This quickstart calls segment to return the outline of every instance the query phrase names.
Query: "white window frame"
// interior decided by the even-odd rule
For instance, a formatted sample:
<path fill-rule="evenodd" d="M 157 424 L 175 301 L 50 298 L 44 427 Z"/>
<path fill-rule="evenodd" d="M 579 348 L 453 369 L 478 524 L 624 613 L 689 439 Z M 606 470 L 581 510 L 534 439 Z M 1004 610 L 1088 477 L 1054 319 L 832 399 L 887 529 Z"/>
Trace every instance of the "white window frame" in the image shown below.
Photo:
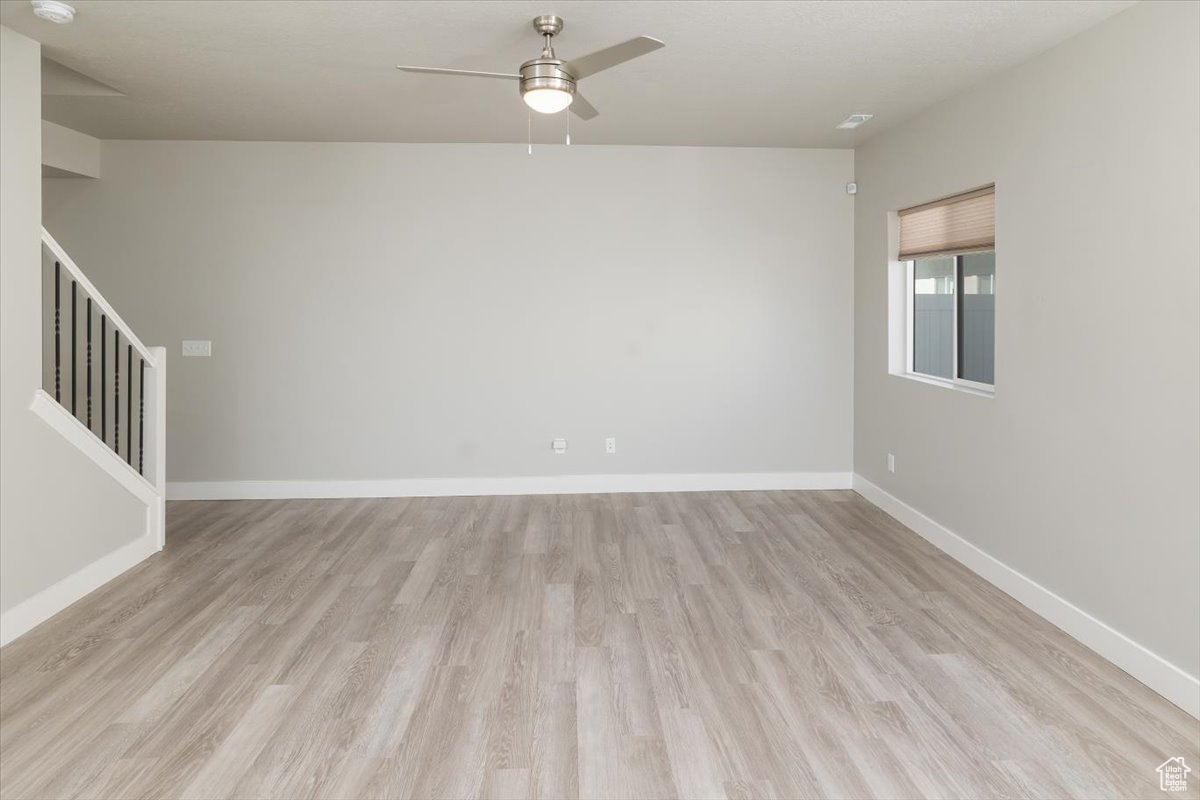
<path fill-rule="evenodd" d="M 903 261 L 905 273 L 905 311 L 904 318 L 905 340 L 905 370 L 902 376 L 911 379 L 930 384 L 943 386 L 974 394 L 993 396 L 995 391 L 994 385 L 958 377 L 959 315 L 958 300 L 960 291 L 958 261 L 956 256 L 954 289 L 952 293 L 953 327 L 951 362 L 955 377 L 949 378 L 917 372 L 914 368 L 914 328 L 915 258 Z"/>

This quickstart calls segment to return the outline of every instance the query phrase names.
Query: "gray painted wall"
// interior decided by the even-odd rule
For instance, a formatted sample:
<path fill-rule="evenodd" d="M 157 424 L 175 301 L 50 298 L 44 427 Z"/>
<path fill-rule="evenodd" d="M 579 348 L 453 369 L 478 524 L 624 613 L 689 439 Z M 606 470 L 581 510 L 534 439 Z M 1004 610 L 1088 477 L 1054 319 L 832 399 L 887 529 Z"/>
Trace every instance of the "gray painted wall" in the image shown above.
<path fill-rule="evenodd" d="M 1193 675 L 1200 673 L 1200 502 L 1200 340 L 1200 238 L 1196 231 L 1200 210 L 1200 121 L 1195 100 L 1200 93 L 1200 3 L 1143 3 L 1041 56 L 872 139 L 856 152 L 855 468 L 858 473 L 996 557 Z M 996 393 L 990 400 L 888 374 L 888 212 L 995 181 L 997 202 Z M 884 468 L 888 452 L 896 454 L 896 474 Z"/>
<path fill-rule="evenodd" d="M 145 533 L 145 507 L 28 410 L 35 391 L 41 384 L 42 354 L 40 338 L 42 325 L 40 228 L 41 164 L 41 135 L 40 46 L 35 42 L 0 25 L 0 231 L 0 506 L 0 610 L 4 612 Z"/>
<path fill-rule="evenodd" d="M 46 225 L 144 339 L 170 347 L 168 478 L 173 481 L 369 479 L 617 473 L 848 471 L 851 465 L 853 199 L 843 189 L 854 173 L 851 151 L 640 147 L 537 147 L 532 158 L 519 146 L 120 141 L 103 143 L 103 179 L 46 181 Z M 214 340 L 211 359 L 178 359 L 183 338 Z M 571 442 L 565 457 L 549 451 L 556 435 Z M 618 454 L 604 454 L 605 436 L 618 437 Z"/>

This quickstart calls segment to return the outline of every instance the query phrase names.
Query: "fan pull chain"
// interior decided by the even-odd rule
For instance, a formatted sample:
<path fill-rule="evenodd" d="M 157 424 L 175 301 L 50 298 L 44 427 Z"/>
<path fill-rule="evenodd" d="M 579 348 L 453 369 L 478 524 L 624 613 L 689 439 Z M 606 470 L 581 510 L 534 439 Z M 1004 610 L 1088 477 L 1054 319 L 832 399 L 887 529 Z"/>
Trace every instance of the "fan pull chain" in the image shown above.
<path fill-rule="evenodd" d="M 527 154 L 531 156 L 532 154 L 532 140 L 531 127 L 532 111 L 527 109 Z"/>
<path fill-rule="evenodd" d="M 569 109 L 566 112 L 566 145 L 569 146 L 571 145 L 570 127 L 570 123 L 571 115 Z"/>

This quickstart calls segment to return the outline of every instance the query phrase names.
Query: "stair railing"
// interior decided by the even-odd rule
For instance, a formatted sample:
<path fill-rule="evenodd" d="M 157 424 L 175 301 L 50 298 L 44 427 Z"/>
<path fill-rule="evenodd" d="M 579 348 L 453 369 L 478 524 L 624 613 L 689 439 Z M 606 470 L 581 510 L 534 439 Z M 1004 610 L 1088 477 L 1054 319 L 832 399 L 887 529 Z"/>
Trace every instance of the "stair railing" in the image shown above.
<path fill-rule="evenodd" d="M 44 347 L 43 391 L 146 483 L 156 496 L 160 541 L 164 531 L 161 518 L 165 505 L 165 348 L 146 346 L 50 234 L 42 228 L 44 282 L 53 307 L 46 310 L 53 318 L 52 347 Z"/>

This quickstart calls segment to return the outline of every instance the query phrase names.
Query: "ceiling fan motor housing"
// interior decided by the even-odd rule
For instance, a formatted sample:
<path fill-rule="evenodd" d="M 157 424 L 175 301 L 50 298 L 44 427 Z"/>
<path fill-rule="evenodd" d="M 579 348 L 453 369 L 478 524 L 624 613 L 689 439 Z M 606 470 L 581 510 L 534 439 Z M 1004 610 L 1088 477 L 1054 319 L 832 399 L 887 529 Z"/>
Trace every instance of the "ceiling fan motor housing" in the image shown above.
<path fill-rule="evenodd" d="M 520 91 L 522 95 L 530 91 L 541 89 L 558 90 L 574 95 L 576 91 L 576 79 L 569 73 L 564 70 L 563 66 L 566 62 L 560 59 L 548 58 L 540 58 L 524 62 L 520 69 Z"/>

